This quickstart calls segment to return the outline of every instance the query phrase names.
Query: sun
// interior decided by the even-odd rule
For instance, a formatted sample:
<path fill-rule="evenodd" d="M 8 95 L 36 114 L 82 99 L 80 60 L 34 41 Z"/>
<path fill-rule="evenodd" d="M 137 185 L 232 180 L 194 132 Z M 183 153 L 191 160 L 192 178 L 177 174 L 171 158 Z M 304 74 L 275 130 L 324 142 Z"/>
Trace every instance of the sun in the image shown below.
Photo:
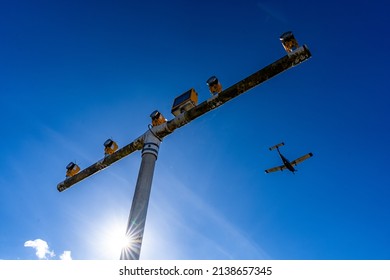
<path fill-rule="evenodd" d="M 124 235 L 122 236 L 121 237 L 119 241 L 118 239 L 118 246 L 122 247 L 120 248 L 122 249 L 126 248 L 130 246 L 131 246 L 132 241 L 131 240 L 128 236 Z"/>
<path fill-rule="evenodd" d="M 113 225 L 107 227 L 111 230 L 107 230 L 104 237 L 103 238 L 104 242 L 103 243 L 103 247 L 104 247 L 108 257 L 111 258 L 115 259 L 119 259 L 122 249 L 128 247 L 131 242 L 131 241 L 125 234 L 125 228 L 123 225 L 119 225 L 115 226 Z"/>
<path fill-rule="evenodd" d="M 88 243 L 90 244 L 92 253 L 94 255 L 93 259 L 119 260 L 121 255 L 122 249 L 127 246 L 128 246 L 129 242 L 128 238 L 126 238 L 126 222 L 125 218 L 119 217 L 112 215 L 111 216 L 107 215 L 108 216 L 101 219 L 98 227 L 91 229 L 92 234 L 90 233 L 88 237 Z"/>
<path fill-rule="evenodd" d="M 123 249 L 127 247 L 128 247 L 131 242 L 131 241 L 124 233 L 122 228 L 122 231 L 117 233 L 112 233 L 111 236 L 108 241 L 108 246 L 112 246 L 114 248 L 119 249 L 119 252 Z"/>

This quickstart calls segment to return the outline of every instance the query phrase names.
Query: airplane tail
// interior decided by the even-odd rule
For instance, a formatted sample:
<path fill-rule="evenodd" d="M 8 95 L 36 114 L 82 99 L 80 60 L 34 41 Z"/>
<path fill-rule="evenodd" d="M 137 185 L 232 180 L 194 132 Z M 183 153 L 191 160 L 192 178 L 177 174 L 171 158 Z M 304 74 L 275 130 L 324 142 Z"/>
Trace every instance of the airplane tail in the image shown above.
<path fill-rule="evenodd" d="M 283 146 L 284 144 L 284 142 L 282 142 L 278 144 L 269 148 L 270 152 L 271 151 L 278 148 L 279 147 Z"/>

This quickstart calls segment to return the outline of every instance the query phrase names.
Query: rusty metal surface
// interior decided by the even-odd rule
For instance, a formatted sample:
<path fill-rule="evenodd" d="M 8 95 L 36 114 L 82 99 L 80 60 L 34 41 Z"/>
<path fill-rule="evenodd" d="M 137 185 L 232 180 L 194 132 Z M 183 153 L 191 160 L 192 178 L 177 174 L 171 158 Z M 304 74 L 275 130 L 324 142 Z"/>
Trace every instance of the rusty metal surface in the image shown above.
<path fill-rule="evenodd" d="M 67 189 L 73 185 L 90 176 L 104 169 L 112 164 L 117 161 L 138 150 L 141 150 L 143 145 L 143 138 L 141 137 L 134 141 L 113 153 L 113 154 L 107 156 L 78 173 L 62 182 L 57 185 L 57 189 L 61 192 Z"/>
<path fill-rule="evenodd" d="M 285 56 L 247 77 L 188 111 L 181 114 L 167 122 L 152 128 L 152 132 L 161 139 L 170 134 L 176 129 L 181 127 L 202 115 L 218 107 L 232 99 L 251 89 L 288 69 L 301 63 L 310 58 L 311 54 L 307 47 L 303 46 L 297 50 Z M 84 179 L 100 171 L 115 162 L 123 158 L 137 150 L 141 150 L 144 136 L 142 136 L 112 154 L 107 156 L 101 160 L 84 169 L 79 173 L 58 184 L 57 189 L 61 192 Z"/>
<path fill-rule="evenodd" d="M 311 53 L 306 46 L 303 46 L 296 51 L 287 55 L 238 82 L 225 90 L 186 112 L 167 122 L 165 130 L 158 131 L 157 135 L 162 138 L 173 132 L 176 129 L 184 125 L 202 115 L 216 108 L 247 91 L 292 67 L 298 65 L 311 57 Z"/>

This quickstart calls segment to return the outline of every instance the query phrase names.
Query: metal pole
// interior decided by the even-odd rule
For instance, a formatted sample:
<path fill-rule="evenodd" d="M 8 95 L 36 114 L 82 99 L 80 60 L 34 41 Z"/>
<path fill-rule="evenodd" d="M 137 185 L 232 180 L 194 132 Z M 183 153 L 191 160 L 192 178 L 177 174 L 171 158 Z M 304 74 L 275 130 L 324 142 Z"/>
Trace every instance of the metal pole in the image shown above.
<path fill-rule="evenodd" d="M 158 155 L 159 146 L 161 142 L 150 130 L 145 133 L 144 143 L 142 151 L 142 159 L 135 190 L 126 231 L 126 236 L 128 243 L 122 250 L 120 258 L 122 260 L 139 260 L 142 242 L 148 206 L 151 190 L 153 176 L 155 165 Z"/>
<path fill-rule="evenodd" d="M 128 239 L 128 246 L 122 249 L 120 260 L 137 260 L 139 259 L 147 213 L 155 164 L 158 156 L 159 146 L 163 138 L 170 134 L 175 130 L 187 124 L 202 115 L 222 105 L 232 99 L 290 68 L 299 64 L 311 57 L 311 53 L 305 45 L 283 57 L 235 84 L 191 109 L 182 113 L 169 121 L 149 129 L 146 133 L 121 149 L 88 167 L 57 185 L 57 189 L 61 192 L 69 188 L 78 182 L 106 168 L 117 161 L 137 150 L 142 149 L 142 159 L 132 204 L 127 226 L 126 235 Z"/>

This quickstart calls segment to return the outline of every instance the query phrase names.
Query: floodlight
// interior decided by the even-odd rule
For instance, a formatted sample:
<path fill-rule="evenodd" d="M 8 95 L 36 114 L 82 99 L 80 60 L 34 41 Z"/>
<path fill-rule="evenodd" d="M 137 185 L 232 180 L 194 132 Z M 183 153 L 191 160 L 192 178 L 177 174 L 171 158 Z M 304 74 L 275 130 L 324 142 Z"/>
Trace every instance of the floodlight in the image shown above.
<path fill-rule="evenodd" d="M 105 150 L 104 148 L 105 155 L 110 155 L 114 153 L 118 148 L 118 146 L 116 142 L 111 139 L 107 139 L 104 143 Z"/>
<path fill-rule="evenodd" d="M 70 162 L 66 167 L 67 171 L 66 173 L 66 177 L 71 177 L 78 173 L 80 171 L 80 167 L 76 164 L 74 162 Z"/>
<path fill-rule="evenodd" d="M 166 122 L 168 120 L 157 110 L 156 110 L 152 112 L 150 116 L 152 120 L 152 126 L 157 126 L 161 124 Z"/>
<path fill-rule="evenodd" d="M 214 95 L 220 93 L 222 90 L 222 86 L 217 77 L 216 76 L 212 76 L 206 82 L 209 87 L 210 92 Z"/>
<path fill-rule="evenodd" d="M 283 33 L 280 37 L 280 39 L 284 48 L 288 54 L 294 51 L 299 48 L 299 45 L 292 32 L 290 31 Z"/>

